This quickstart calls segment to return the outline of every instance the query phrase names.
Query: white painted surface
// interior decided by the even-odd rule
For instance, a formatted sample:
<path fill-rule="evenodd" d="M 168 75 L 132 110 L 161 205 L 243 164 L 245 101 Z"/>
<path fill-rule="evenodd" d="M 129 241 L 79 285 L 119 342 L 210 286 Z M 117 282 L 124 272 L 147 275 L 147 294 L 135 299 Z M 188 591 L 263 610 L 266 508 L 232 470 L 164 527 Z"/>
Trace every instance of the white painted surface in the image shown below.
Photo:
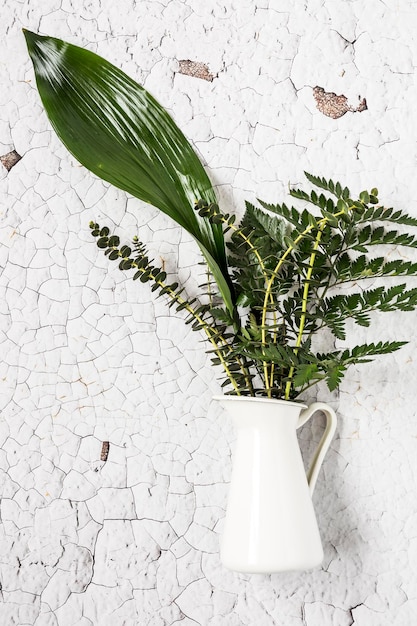
<path fill-rule="evenodd" d="M 9 173 L 1 169 L 0 432 L 1 519 L 0 564 L 2 591 L 0 622 L 8 626 L 172 626 L 253 626 L 410 626 L 417 620 L 417 422 L 415 414 L 415 314 L 378 317 L 367 338 L 411 339 L 411 344 L 396 355 L 349 372 L 337 398 L 320 389 L 320 399 L 338 407 L 340 425 L 313 496 L 325 552 L 323 567 L 309 572 L 268 576 L 233 574 L 219 563 L 218 538 L 224 514 L 234 434 L 225 416 L 210 401 L 220 388 L 198 337 L 144 287 L 140 288 L 107 263 L 92 242 L 88 227 L 90 219 L 116 224 L 119 233 L 130 239 L 138 221 L 144 225 L 139 232 L 170 270 L 179 272 L 191 292 L 196 286 L 197 251 L 187 236 L 154 210 L 103 184 L 77 165 L 56 139 L 41 108 L 20 28 L 24 27 L 84 45 L 111 60 L 145 85 L 170 111 L 204 158 L 227 208 L 242 211 L 244 199 L 285 200 L 288 183 L 301 182 L 303 170 L 339 179 L 356 191 L 377 185 L 384 201 L 417 215 L 414 187 L 417 171 L 416 88 L 415 84 L 417 3 L 413 0 L 392 3 L 328 0 L 236 1 L 212 2 L 163 0 L 159 2 L 46 0 L 2 3 L 0 26 L 0 155 L 14 149 L 24 157 Z M 369 110 L 332 119 L 317 111 L 312 91 L 315 85 L 352 99 L 366 98 Z M 175 73 L 182 58 L 204 62 L 216 77 L 212 83 Z M 311 453 L 322 432 L 316 424 L 300 433 L 304 452 Z M 99 461 L 103 440 L 111 442 L 107 463 Z M 366 335 L 355 328 L 355 339 Z"/>

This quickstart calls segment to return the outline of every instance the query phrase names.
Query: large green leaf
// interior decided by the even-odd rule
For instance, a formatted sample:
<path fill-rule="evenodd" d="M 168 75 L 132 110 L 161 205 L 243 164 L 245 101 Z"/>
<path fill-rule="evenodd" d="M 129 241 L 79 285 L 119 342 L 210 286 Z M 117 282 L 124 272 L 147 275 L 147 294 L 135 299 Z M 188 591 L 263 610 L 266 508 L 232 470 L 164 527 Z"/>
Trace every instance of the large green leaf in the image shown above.
<path fill-rule="evenodd" d="M 194 210 L 194 202 L 201 198 L 209 202 L 216 202 L 216 196 L 206 172 L 190 144 L 167 112 L 148 92 L 119 69 L 92 52 L 56 39 L 24 31 L 28 48 L 34 67 L 38 90 L 51 123 L 60 139 L 77 160 L 96 175 L 142 200 L 157 207 L 186 229 L 197 241 L 207 261 L 228 309 L 233 312 L 234 308 L 227 266 L 222 225 L 211 224 Z"/>

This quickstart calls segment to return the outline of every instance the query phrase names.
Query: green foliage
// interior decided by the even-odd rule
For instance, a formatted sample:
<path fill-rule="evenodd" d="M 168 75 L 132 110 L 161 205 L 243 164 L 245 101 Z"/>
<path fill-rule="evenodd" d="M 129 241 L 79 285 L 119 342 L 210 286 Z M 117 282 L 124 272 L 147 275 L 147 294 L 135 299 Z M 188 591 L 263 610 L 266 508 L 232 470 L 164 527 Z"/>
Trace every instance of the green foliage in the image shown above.
<path fill-rule="evenodd" d="M 120 246 L 119 236 L 111 235 L 108 227 L 101 228 L 99 224 L 91 222 L 90 226 L 92 235 L 97 238 L 97 245 L 109 259 L 119 261 L 119 269 L 123 271 L 133 270 L 132 278 L 143 283 L 151 283 L 151 292 L 157 292 L 157 296 L 166 296 L 168 300 L 168 306 L 175 308 L 177 312 L 186 312 L 185 323 L 190 324 L 193 330 L 205 332 L 206 336 L 212 347 L 210 351 L 213 355 L 212 361 L 214 365 L 222 365 L 226 375 L 225 386 L 230 384 L 236 391 L 244 387 L 253 393 L 252 380 L 254 376 L 248 369 L 253 365 L 251 361 L 234 353 L 229 342 L 234 335 L 227 331 L 229 326 L 233 326 L 234 320 L 227 308 L 215 307 L 213 302 L 206 304 L 199 303 L 196 298 L 186 299 L 183 293 L 183 288 L 179 288 L 178 282 L 168 282 L 165 270 L 155 265 L 151 259 L 145 246 L 137 237 L 133 237 L 132 248 L 127 245 Z"/>
<path fill-rule="evenodd" d="M 24 31 L 29 53 L 33 63 L 38 90 L 52 126 L 63 143 L 79 162 L 99 177 L 160 209 L 190 233 L 196 240 L 214 277 L 226 306 L 232 313 L 234 304 L 230 278 L 227 271 L 225 247 L 222 226 L 199 217 L 193 209 L 195 198 L 203 197 L 210 202 L 216 202 L 216 196 L 206 172 L 189 142 L 164 108 L 141 86 L 119 69 L 96 54 L 58 39 Z"/>
<path fill-rule="evenodd" d="M 313 341 L 320 332 L 328 331 L 338 340 L 345 340 L 348 320 L 360 326 L 369 326 L 372 315 L 378 312 L 411 311 L 417 307 L 417 288 L 407 289 L 406 284 L 391 284 L 395 277 L 417 275 L 417 263 L 381 256 L 380 248 L 417 248 L 417 238 L 401 229 L 405 226 L 417 227 L 417 219 L 401 211 L 383 207 L 379 202 L 377 189 L 364 190 L 354 199 L 350 190 L 339 183 L 305 173 L 313 188 L 308 194 L 304 189 L 292 189 L 289 195 L 305 204 L 303 209 L 259 201 L 261 209 L 248 203 L 241 223 L 236 226 L 235 215 L 221 212 L 209 179 L 193 148 L 168 114 L 148 92 L 117 68 L 95 54 L 59 40 L 24 31 L 34 68 L 38 90 L 53 127 L 70 152 L 86 167 L 103 179 L 162 210 L 192 235 L 199 245 L 208 269 L 204 298 L 188 299 L 177 281 L 169 282 L 165 271 L 151 260 L 144 245 L 136 237 L 130 245 L 120 245 L 119 237 L 94 222 L 89 226 L 98 246 L 110 260 L 118 261 L 120 271 L 131 271 L 133 280 L 150 284 L 151 291 L 168 299 L 168 304 L 185 317 L 185 323 L 205 334 L 214 365 L 223 367 L 225 378 L 222 384 L 229 393 L 293 399 L 321 380 L 332 390 L 336 389 L 350 365 L 364 362 L 399 349 L 404 342 L 378 342 L 324 354 L 316 353 Z M 390 281 L 387 286 L 378 283 L 362 290 L 358 283 L 369 279 Z M 376 248 L 379 256 L 370 254 Z"/>
<path fill-rule="evenodd" d="M 408 342 L 379 342 L 376 344 L 364 344 L 357 346 L 351 350 L 347 349 L 330 353 L 311 355 L 313 354 L 305 355 L 309 362 L 301 363 L 297 366 L 297 371 L 294 377 L 294 387 L 305 388 L 322 380 L 326 382 L 330 391 L 335 390 L 339 385 L 348 366 L 354 364 L 370 362 L 374 356 L 392 353 L 400 348 Z"/>
<path fill-rule="evenodd" d="M 369 254 L 373 247 L 417 247 L 416 239 L 409 233 L 384 228 L 384 223 L 389 222 L 404 226 L 417 226 L 417 220 L 402 212 L 380 206 L 376 189 L 361 192 L 358 199 L 352 199 L 349 189 L 337 183 L 306 174 L 309 181 L 332 196 L 297 190 L 290 191 L 292 196 L 314 206 L 314 211 L 259 201 L 262 209 L 248 203 L 242 221 L 236 226 L 234 215 L 222 213 L 217 203 L 198 200 L 194 210 L 211 225 L 217 224 L 230 235 L 226 246 L 237 308 L 231 313 L 210 280 L 206 284 L 210 302 L 202 306 L 194 300 L 188 301 L 176 283 L 165 285 L 166 273 L 150 264 L 144 245 L 136 241 L 134 257 L 127 245 L 120 248 L 118 238 L 96 224 L 91 225 L 97 244 L 111 258 L 120 258 L 120 269 L 137 269 L 132 278 L 154 282 L 152 289 L 168 296 L 172 305 L 188 314 L 186 321 L 196 330 L 204 331 L 211 344 L 209 351 L 214 364 L 222 366 L 226 375 L 223 385 L 229 393 L 285 398 L 296 398 L 311 386 L 323 380 L 331 391 L 337 388 L 350 365 L 368 362 L 377 356 L 394 352 L 404 345 L 403 341 L 370 343 L 327 353 L 318 353 L 312 348 L 315 336 L 326 329 L 338 340 L 345 341 L 347 320 L 361 326 L 369 326 L 374 312 L 411 311 L 417 309 L 417 288 L 407 289 L 406 283 L 360 287 L 360 281 L 365 281 L 417 275 L 417 263 Z"/>

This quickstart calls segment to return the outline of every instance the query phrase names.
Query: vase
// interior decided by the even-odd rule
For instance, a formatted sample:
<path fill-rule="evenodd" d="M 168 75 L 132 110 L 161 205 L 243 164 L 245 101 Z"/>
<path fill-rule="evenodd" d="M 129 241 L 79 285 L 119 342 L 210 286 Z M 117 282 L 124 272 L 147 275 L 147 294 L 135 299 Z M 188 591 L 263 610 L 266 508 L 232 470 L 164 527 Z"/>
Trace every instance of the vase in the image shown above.
<path fill-rule="evenodd" d="M 314 403 L 309 406 L 295 402 L 262 398 L 223 396 L 215 397 L 231 416 L 237 432 L 236 446 L 233 455 L 233 468 L 220 553 L 222 563 L 226 568 L 240 572 L 253 573 L 270 573 L 294 570 L 305 570 L 319 566 L 323 558 L 322 544 L 311 498 L 320 468 L 336 428 L 337 418 L 332 408 L 322 403 Z M 326 415 L 326 427 L 306 475 L 297 438 L 297 429 L 319 411 Z"/>

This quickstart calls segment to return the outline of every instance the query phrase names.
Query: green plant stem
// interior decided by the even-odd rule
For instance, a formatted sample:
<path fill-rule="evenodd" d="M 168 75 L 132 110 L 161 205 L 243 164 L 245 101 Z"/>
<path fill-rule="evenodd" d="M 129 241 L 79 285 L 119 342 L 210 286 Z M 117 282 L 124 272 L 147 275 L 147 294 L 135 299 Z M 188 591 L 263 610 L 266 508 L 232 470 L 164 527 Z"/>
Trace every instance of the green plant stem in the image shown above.
<path fill-rule="evenodd" d="M 255 392 L 253 387 L 249 369 L 248 368 L 247 363 L 243 362 L 242 361 L 239 356 L 236 355 L 236 360 L 241 370 L 244 377 L 251 396 L 255 396 Z M 213 294 L 211 288 L 211 284 L 210 280 L 211 274 L 209 269 L 207 266 L 207 293 L 209 301 L 210 307 L 213 307 Z M 229 345 L 223 337 L 219 336 L 222 342 L 225 346 L 229 347 L 229 351 L 231 350 Z M 213 318 L 213 322 L 215 325 L 215 321 Z"/>
<path fill-rule="evenodd" d="M 202 317 L 198 315 L 194 309 L 179 296 L 168 287 L 167 295 L 180 304 L 184 305 L 184 309 L 197 321 L 200 323 L 210 342 L 213 345 L 215 353 L 219 359 L 227 376 L 236 392 L 237 395 L 241 395 L 237 384 L 220 350 L 218 350 L 218 345 L 214 339 L 212 330 Z M 224 338 L 218 335 L 220 340 L 225 346 L 229 345 Z M 160 281 L 155 281 L 163 288 L 165 285 Z M 151 274 L 152 279 L 155 280 L 155 277 Z"/>
<path fill-rule="evenodd" d="M 243 239 L 257 259 L 266 283 L 268 280 L 268 274 L 261 256 L 256 248 L 245 234 L 233 224 L 231 224 L 226 221 L 224 222 L 239 236 Z M 268 363 L 263 361 L 263 371 L 265 380 L 270 389 L 273 385 L 274 370 L 275 364 L 273 363 L 270 364 L 270 372 L 268 372 Z M 275 310 L 273 307 L 273 321 L 274 327 L 276 327 L 277 319 Z M 272 293 L 270 293 L 269 298 L 271 305 L 275 304 Z M 275 343 L 277 335 L 276 329 L 274 330 L 273 337 Z"/>
<path fill-rule="evenodd" d="M 266 332 L 267 328 L 266 323 L 266 318 L 268 303 L 272 292 L 272 288 L 279 271 L 287 258 L 295 248 L 298 243 L 315 227 L 310 225 L 302 232 L 286 250 L 276 266 L 268 282 L 266 287 L 264 301 L 262 310 L 261 333 L 262 344 L 266 346 Z M 270 399 L 272 397 L 270 381 L 269 381 L 268 377 L 265 377 L 265 384 L 267 395 Z M 264 371 L 267 364 L 264 361 Z M 322 219 L 328 221 L 325 217 Z"/>
<path fill-rule="evenodd" d="M 329 289 L 330 288 L 335 286 L 339 283 L 331 282 L 332 277 L 332 273 L 329 271 L 327 280 L 322 292 L 320 295 L 316 292 L 317 294 L 317 299 L 315 304 L 317 308 L 324 299 Z M 333 263 L 333 265 L 336 265 L 341 255 L 344 250 L 344 246 L 346 238 L 346 232 L 341 231 L 343 236 L 342 241 L 340 245 L 340 251 L 338 252 L 333 262 L 329 256 L 329 263 Z M 315 332 L 321 328 L 321 325 L 318 329 L 316 326 L 315 330 L 310 330 L 309 337 Z"/>
<path fill-rule="evenodd" d="M 197 313 L 189 303 L 173 291 L 170 287 L 160 280 L 151 272 L 149 275 L 152 280 L 162 288 L 169 297 L 180 305 L 201 325 L 214 349 L 214 351 L 221 363 L 225 372 L 231 383 L 237 395 L 241 395 L 238 385 L 234 378 L 232 373 L 223 357 L 213 336 L 213 332 L 214 332 L 204 319 Z M 134 267 L 143 274 L 147 269 L 140 267 L 132 258 L 132 267 Z M 218 335 L 223 344 L 230 347 L 226 340 L 222 336 Z M 116 250 L 119 254 L 119 256 L 123 258 L 118 248 L 116 247 L 111 247 L 112 250 Z"/>
<path fill-rule="evenodd" d="M 272 287 L 276 279 L 281 268 L 288 257 L 302 239 L 316 227 L 320 228 L 326 224 L 330 219 L 326 217 L 322 217 L 315 225 L 310 225 L 301 233 L 297 237 L 291 245 L 286 250 L 274 269 L 266 287 L 262 313 L 261 332 L 262 344 L 266 347 L 266 332 L 267 328 L 266 323 L 266 318 L 268 302 L 272 292 Z M 271 387 L 268 380 L 265 380 L 266 391 L 269 398 L 271 397 Z M 340 211 L 332 216 L 334 217 L 340 217 L 345 211 Z"/>
<path fill-rule="evenodd" d="M 302 305 L 302 309 L 298 334 L 294 351 L 295 355 L 297 355 L 302 342 L 302 338 L 306 319 L 308 300 L 308 296 L 311 278 L 313 272 L 316 255 L 326 223 L 322 223 L 319 228 L 314 244 L 312 252 L 309 261 L 309 265 L 303 290 Z M 285 391 L 285 399 L 289 400 L 291 391 L 292 383 L 295 367 L 292 365 L 289 372 L 289 378 L 286 384 Z"/>

